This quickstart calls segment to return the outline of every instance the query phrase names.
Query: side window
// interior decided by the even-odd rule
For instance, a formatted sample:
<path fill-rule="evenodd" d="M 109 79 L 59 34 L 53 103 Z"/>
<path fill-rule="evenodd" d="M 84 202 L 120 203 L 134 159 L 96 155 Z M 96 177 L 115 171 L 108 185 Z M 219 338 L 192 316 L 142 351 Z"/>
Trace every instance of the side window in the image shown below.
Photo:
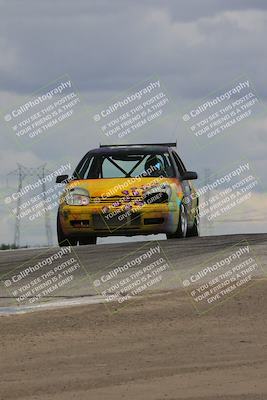
<path fill-rule="evenodd" d="M 83 160 L 80 164 L 76 169 L 75 173 L 75 177 L 78 179 L 91 179 L 98 178 L 99 176 L 99 158 L 94 156 L 90 156 Z"/>
<path fill-rule="evenodd" d="M 81 169 L 81 173 L 80 174 L 82 178 L 83 176 L 83 179 L 88 179 L 89 171 L 91 167 L 94 157 L 89 157 L 91 158 L 88 158 L 84 164 Z"/>
<path fill-rule="evenodd" d="M 186 169 L 180 158 L 178 157 L 177 153 L 173 152 L 173 154 L 175 161 L 177 167 L 180 174 L 181 174 L 186 171 Z"/>
<path fill-rule="evenodd" d="M 73 176 L 77 179 L 85 179 L 85 175 L 87 168 L 88 170 L 88 166 L 90 163 L 92 158 L 90 156 L 88 157 L 84 157 L 84 159 L 80 161 L 80 162 L 76 168 L 73 174 Z"/>

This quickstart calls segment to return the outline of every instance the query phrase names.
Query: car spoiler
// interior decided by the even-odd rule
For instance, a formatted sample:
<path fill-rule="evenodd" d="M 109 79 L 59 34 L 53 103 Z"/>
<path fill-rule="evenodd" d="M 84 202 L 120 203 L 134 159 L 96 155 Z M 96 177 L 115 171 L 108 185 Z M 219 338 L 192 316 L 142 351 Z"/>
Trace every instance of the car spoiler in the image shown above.
<path fill-rule="evenodd" d="M 100 148 L 109 147 L 126 147 L 143 146 L 160 146 L 173 147 L 177 147 L 177 142 L 172 142 L 174 143 L 148 143 L 138 144 L 140 143 L 132 144 L 122 144 L 106 145 L 100 144 L 99 146 Z"/>

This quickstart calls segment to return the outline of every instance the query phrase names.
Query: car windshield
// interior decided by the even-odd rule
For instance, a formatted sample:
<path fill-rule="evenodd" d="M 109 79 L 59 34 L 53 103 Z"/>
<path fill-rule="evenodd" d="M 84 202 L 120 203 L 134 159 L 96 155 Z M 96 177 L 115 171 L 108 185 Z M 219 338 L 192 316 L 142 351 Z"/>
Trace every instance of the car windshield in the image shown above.
<path fill-rule="evenodd" d="M 75 171 L 74 176 L 79 179 L 118 178 L 139 177 L 173 177 L 174 173 L 170 157 L 168 153 L 161 153 L 157 154 L 153 153 L 140 154 L 112 153 L 113 154 L 94 155 L 90 155 L 81 162 Z"/>

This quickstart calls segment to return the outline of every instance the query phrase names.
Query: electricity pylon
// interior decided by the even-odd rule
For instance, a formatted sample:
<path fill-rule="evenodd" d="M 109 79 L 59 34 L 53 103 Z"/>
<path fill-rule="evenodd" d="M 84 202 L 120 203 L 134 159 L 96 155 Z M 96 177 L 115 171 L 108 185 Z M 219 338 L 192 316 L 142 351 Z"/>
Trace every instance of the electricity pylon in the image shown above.
<path fill-rule="evenodd" d="M 23 188 L 23 182 L 26 177 L 34 177 L 42 180 L 42 187 L 41 185 L 43 196 L 43 200 L 45 204 L 47 199 L 46 192 L 45 173 L 47 173 L 46 164 L 40 166 L 35 168 L 29 168 L 17 163 L 17 169 L 10 172 L 7 176 L 13 175 L 17 176 L 18 180 L 18 192 L 21 192 Z M 16 247 L 20 247 L 20 216 L 19 218 L 21 203 L 21 196 L 17 196 L 16 219 L 15 224 L 14 243 Z M 53 244 L 52 232 L 49 212 L 45 206 L 44 208 L 44 212 L 45 228 L 48 246 L 52 246 Z"/>

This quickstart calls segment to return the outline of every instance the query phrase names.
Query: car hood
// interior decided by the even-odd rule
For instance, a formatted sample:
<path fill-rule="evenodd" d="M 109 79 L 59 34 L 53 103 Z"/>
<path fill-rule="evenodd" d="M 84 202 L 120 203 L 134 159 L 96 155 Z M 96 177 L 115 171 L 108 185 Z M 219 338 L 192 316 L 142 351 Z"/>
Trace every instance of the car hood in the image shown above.
<path fill-rule="evenodd" d="M 118 178 L 98 179 L 94 179 L 76 180 L 71 182 L 66 185 L 65 190 L 69 190 L 76 187 L 82 188 L 87 190 L 91 198 L 103 198 L 110 197 L 131 196 L 135 196 L 142 195 L 144 191 L 148 190 L 153 187 L 161 185 L 163 186 L 166 185 L 173 186 L 175 181 L 174 178 L 156 177 L 149 177 L 144 178 Z"/>

